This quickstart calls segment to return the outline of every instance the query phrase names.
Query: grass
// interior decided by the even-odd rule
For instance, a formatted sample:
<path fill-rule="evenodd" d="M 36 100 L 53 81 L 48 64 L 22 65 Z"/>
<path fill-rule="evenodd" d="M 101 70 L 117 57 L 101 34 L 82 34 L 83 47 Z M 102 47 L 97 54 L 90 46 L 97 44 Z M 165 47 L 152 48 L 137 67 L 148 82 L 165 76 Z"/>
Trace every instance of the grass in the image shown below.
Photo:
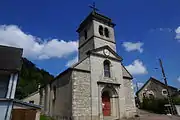
<path fill-rule="evenodd" d="M 41 115 L 40 118 L 40 120 L 53 120 L 53 119 L 47 116 L 43 115 Z"/>

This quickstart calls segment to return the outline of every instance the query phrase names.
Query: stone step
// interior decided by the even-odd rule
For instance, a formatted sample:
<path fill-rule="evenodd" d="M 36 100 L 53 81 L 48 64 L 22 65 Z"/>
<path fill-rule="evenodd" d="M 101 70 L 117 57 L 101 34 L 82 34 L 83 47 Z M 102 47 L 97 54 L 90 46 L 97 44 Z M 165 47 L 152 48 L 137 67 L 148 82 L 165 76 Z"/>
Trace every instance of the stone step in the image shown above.
<path fill-rule="evenodd" d="M 118 119 L 114 119 L 116 118 L 111 116 L 107 116 L 102 119 L 104 120 L 116 120 Z"/>

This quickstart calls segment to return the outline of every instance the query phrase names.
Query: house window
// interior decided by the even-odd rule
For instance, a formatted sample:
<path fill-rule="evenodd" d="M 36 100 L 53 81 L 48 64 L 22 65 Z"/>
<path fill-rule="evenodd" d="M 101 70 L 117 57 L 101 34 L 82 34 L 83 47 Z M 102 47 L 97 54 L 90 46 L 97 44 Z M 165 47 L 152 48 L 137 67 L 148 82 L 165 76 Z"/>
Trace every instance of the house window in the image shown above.
<path fill-rule="evenodd" d="M 109 38 L 109 32 L 108 28 L 105 28 L 104 31 L 106 37 Z"/>
<path fill-rule="evenodd" d="M 104 76 L 106 77 L 110 77 L 110 62 L 107 60 L 105 60 L 104 63 Z"/>
<path fill-rule="evenodd" d="M 5 98 L 8 90 L 8 86 L 10 77 L 11 76 L 7 75 L 0 74 L 0 98 Z"/>
<path fill-rule="evenodd" d="M 167 89 L 162 89 L 162 95 L 167 95 L 168 94 Z"/>
<path fill-rule="evenodd" d="M 103 35 L 103 26 L 100 25 L 99 28 L 99 34 L 102 35 Z"/>
<path fill-rule="evenodd" d="M 84 31 L 84 37 L 86 41 L 87 38 L 87 30 Z"/>

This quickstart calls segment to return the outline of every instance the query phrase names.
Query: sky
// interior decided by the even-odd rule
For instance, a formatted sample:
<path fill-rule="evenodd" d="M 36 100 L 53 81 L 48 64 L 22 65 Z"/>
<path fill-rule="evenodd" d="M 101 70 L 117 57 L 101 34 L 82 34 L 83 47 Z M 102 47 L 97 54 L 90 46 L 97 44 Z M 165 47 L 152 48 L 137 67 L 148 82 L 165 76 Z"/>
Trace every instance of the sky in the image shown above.
<path fill-rule="evenodd" d="M 138 81 L 138 86 L 140 87 L 152 76 L 163 82 L 163 78 L 161 72 L 158 59 L 161 57 L 169 85 L 171 85 L 180 88 L 180 20 L 180 0 L 116 0 L 110 1 L 94 0 L 100 13 L 109 17 L 116 23 L 115 34 L 118 54 L 123 58 L 123 63 L 133 76 L 134 78 L 134 83 Z M 0 0 L 0 44 L 9 46 L 20 47 L 24 49 L 23 56 L 34 62 L 37 66 L 49 72 L 55 76 L 66 69 L 74 63 L 77 62 L 78 35 L 76 30 L 81 22 L 92 11 L 88 6 L 93 3 L 93 0 L 37 0 L 31 0 L 27 1 L 23 0 Z"/>

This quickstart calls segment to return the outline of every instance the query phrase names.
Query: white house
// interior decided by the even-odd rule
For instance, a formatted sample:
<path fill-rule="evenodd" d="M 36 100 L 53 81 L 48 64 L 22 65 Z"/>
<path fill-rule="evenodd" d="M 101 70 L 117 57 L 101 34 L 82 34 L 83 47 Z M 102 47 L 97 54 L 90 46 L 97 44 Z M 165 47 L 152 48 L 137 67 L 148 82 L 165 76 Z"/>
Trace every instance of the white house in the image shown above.
<path fill-rule="evenodd" d="M 11 47 L 3 46 L 0 45 L 0 120 L 10 120 L 12 108 L 14 96 L 15 96 L 15 92 L 18 78 L 19 72 L 21 69 L 21 63 L 22 49 L 16 48 Z"/>

